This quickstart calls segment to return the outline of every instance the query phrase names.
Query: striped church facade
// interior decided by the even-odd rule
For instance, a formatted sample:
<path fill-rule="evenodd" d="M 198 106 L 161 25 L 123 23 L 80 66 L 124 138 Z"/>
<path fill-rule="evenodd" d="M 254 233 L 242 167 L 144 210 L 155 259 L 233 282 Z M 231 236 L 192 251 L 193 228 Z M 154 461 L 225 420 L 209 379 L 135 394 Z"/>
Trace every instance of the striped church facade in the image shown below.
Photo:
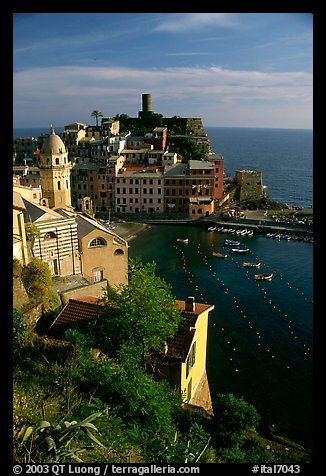
<path fill-rule="evenodd" d="M 53 220 L 42 223 L 38 221 L 37 227 L 41 234 L 35 240 L 33 248 L 34 256 L 48 263 L 53 276 L 66 276 L 80 274 L 81 272 L 80 258 L 78 246 L 77 225 L 75 218 L 70 218 Z"/>

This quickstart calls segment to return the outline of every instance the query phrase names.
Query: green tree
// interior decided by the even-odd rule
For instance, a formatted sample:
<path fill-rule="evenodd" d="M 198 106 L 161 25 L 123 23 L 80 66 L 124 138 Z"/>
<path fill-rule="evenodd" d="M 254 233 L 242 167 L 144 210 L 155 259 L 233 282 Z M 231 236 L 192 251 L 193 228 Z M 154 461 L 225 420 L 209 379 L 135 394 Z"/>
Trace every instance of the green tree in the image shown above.
<path fill-rule="evenodd" d="M 98 123 L 99 117 L 103 117 L 103 115 L 101 111 L 97 110 L 93 110 L 92 114 L 91 112 L 91 117 L 95 117 L 96 123 L 96 127 L 98 127 Z"/>
<path fill-rule="evenodd" d="M 43 303 L 44 307 L 44 310 L 55 309 L 60 305 L 60 298 L 57 292 L 51 289 L 52 283 L 52 278 L 51 271 L 48 264 L 45 262 L 36 258 L 33 258 L 22 271 L 22 280 L 27 293 L 34 304 L 38 304 Z"/>
<path fill-rule="evenodd" d="M 174 335 L 182 319 L 181 312 L 177 307 L 175 298 L 172 293 L 171 286 L 155 274 L 156 266 L 155 262 L 143 264 L 140 260 L 130 260 L 129 267 L 129 280 L 128 285 L 124 285 L 117 289 L 107 286 L 103 299 L 107 309 L 107 319 L 102 319 L 101 324 L 104 328 L 102 333 L 110 338 L 105 341 L 111 344 L 111 348 L 120 351 L 132 348 L 132 353 L 138 357 L 140 362 L 145 363 L 152 353 L 163 349 L 167 338 Z M 127 347 L 122 346 L 127 343 Z"/>

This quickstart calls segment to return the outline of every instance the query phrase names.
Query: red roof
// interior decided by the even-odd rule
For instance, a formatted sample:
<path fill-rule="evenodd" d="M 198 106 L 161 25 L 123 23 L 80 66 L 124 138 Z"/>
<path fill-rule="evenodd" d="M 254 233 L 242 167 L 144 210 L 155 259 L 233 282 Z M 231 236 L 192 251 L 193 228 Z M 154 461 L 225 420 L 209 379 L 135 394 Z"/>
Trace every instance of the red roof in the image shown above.
<path fill-rule="evenodd" d="M 97 298 L 89 296 L 74 299 L 70 299 L 58 315 L 51 325 L 50 329 L 62 332 L 76 324 L 83 325 L 92 321 L 96 324 L 97 319 L 104 313 L 104 303 L 99 302 Z M 171 358 L 175 358 L 185 360 L 191 344 L 195 330 L 195 326 L 199 315 L 214 309 L 214 305 L 200 303 L 194 302 L 195 312 L 185 311 L 186 301 L 176 300 L 177 306 L 182 312 L 183 319 L 179 328 L 173 337 L 167 338 L 167 343 L 168 349 L 166 357 Z"/>
<path fill-rule="evenodd" d="M 214 305 L 198 303 L 194 301 L 194 312 L 184 310 L 186 306 L 186 301 L 176 300 L 177 304 L 182 313 L 183 319 L 175 336 L 167 339 L 167 344 L 168 350 L 166 356 L 170 358 L 176 358 L 184 361 L 188 354 L 193 338 L 195 331 L 194 327 L 195 327 L 199 314 L 200 315 L 204 312 L 208 312 L 214 308 Z"/>
<path fill-rule="evenodd" d="M 104 313 L 103 303 L 98 302 L 97 298 L 89 296 L 85 297 L 81 297 L 77 299 L 69 299 L 68 303 L 64 307 L 53 322 L 50 327 L 50 329 L 60 330 L 65 330 L 73 325 L 78 324 L 84 324 L 93 321 L 96 323 L 96 320 Z"/>

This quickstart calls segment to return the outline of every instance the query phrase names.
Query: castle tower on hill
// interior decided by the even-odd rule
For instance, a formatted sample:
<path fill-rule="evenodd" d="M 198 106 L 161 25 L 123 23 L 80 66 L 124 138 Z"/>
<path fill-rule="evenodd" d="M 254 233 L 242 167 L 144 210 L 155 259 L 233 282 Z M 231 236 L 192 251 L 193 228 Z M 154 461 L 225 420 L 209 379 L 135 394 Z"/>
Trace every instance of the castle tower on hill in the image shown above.
<path fill-rule="evenodd" d="M 40 162 L 39 164 L 41 183 L 43 191 L 43 204 L 51 208 L 71 208 L 71 191 L 70 180 L 71 162 L 68 161 L 68 153 L 62 140 L 58 135 L 56 135 L 53 128 L 51 128 L 51 133 L 44 141 L 40 155 Z"/>

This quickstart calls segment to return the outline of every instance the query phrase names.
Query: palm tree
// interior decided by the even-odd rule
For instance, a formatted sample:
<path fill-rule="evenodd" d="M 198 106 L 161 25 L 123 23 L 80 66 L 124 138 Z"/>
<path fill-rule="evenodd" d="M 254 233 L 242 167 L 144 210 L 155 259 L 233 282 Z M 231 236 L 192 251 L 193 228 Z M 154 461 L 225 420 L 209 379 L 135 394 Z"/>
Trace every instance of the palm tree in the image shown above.
<path fill-rule="evenodd" d="M 95 117 L 96 121 L 96 126 L 98 126 L 98 119 L 99 117 L 103 117 L 103 113 L 102 115 L 101 111 L 95 110 L 91 113 L 92 118 L 93 117 Z"/>

